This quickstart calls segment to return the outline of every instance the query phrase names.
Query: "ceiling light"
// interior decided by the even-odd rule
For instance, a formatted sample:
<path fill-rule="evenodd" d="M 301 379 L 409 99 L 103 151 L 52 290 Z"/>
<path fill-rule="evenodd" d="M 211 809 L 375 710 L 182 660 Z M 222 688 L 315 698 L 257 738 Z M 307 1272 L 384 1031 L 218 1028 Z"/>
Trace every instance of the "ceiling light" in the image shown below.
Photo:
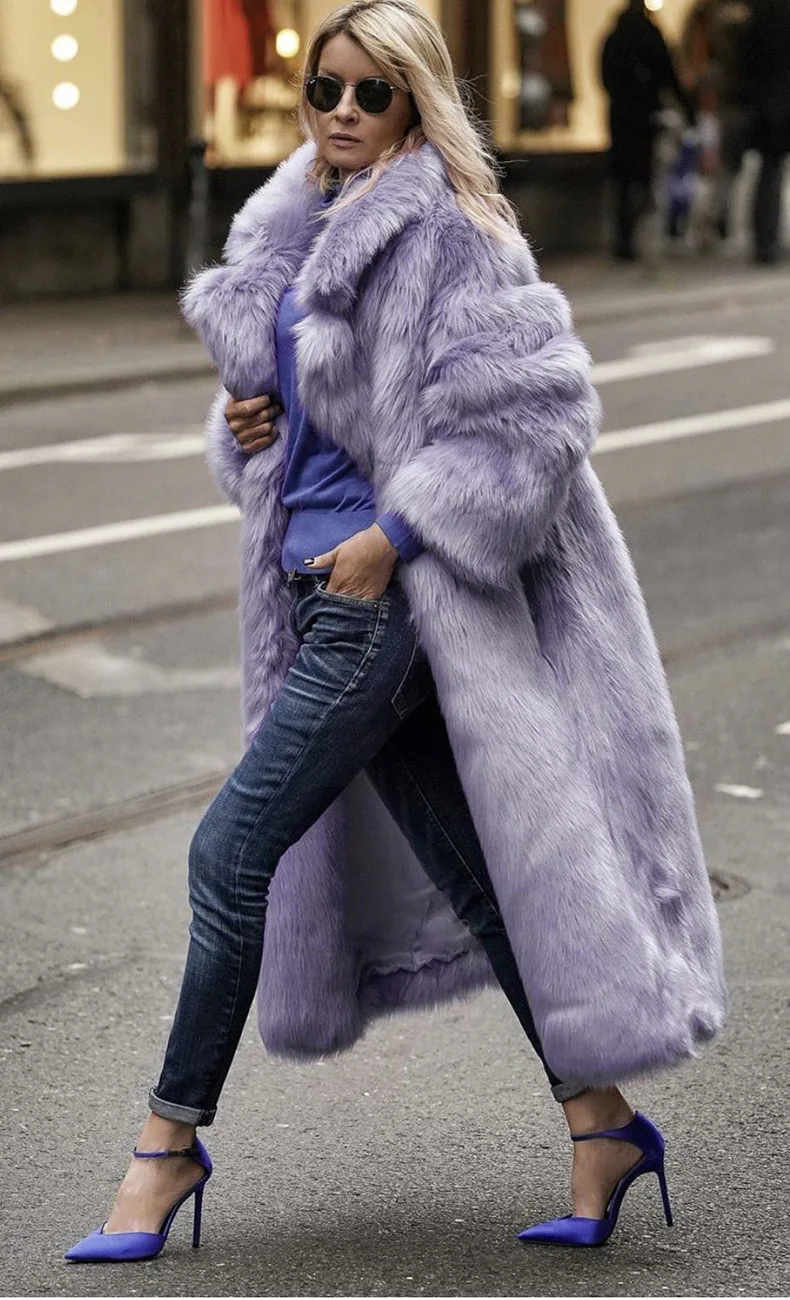
<path fill-rule="evenodd" d="M 61 34 L 52 41 L 51 48 L 51 52 L 56 60 L 64 62 L 70 61 L 76 57 L 79 49 L 78 41 L 72 35 L 66 34 Z"/>
<path fill-rule="evenodd" d="M 288 59 L 293 58 L 298 54 L 300 47 L 300 38 L 298 32 L 293 29 L 285 28 L 277 32 L 275 43 L 275 48 L 277 53 L 281 58 Z"/>
<path fill-rule="evenodd" d="M 78 0 L 50 0 L 50 9 L 57 15 L 63 17 L 67 17 L 73 14 L 77 8 Z"/>
<path fill-rule="evenodd" d="M 71 82 L 62 82 L 54 87 L 52 94 L 52 100 L 56 107 L 62 110 L 69 110 L 75 108 L 80 100 L 80 92 L 78 86 Z"/>

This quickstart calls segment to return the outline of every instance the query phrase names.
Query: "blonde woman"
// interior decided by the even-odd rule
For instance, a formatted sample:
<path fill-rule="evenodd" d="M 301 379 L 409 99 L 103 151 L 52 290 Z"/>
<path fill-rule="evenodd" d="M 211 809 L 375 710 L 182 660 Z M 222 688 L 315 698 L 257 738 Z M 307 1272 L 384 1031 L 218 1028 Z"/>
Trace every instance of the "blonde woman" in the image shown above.
<path fill-rule="evenodd" d="M 107 1223 L 68 1252 L 69 1260 L 135 1260 L 159 1254 L 179 1206 L 193 1198 L 197 1245 L 202 1197 L 212 1166 L 195 1128 L 211 1123 L 257 986 L 259 1032 L 270 1052 L 303 1061 L 350 1049 L 376 1017 L 437 1005 L 499 985 L 541 1060 L 574 1140 L 573 1215 L 524 1232 L 524 1239 L 594 1245 L 610 1236 L 625 1191 L 641 1173 L 657 1174 L 669 1217 L 661 1132 L 627 1103 L 616 1081 L 686 1059 L 721 1026 L 725 1001 L 718 934 L 677 727 L 643 601 L 622 539 L 587 458 L 599 426 L 599 407 L 563 296 L 539 276 L 458 89 L 441 30 L 414 0 L 367 0 L 335 10 L 316 30 L 306 52 L 301 120 L 306 140 L 235 218 L 222 265 L 199 273 L 186 291 L 183 308 L 213 357 L 224 384 L 208 420 L 208 458 L 218 481 L 243 514 L 241 619 L 248 752 L 201 822 L 189 851 L 191 934 L 182 989 L 151 1109 Z"/>

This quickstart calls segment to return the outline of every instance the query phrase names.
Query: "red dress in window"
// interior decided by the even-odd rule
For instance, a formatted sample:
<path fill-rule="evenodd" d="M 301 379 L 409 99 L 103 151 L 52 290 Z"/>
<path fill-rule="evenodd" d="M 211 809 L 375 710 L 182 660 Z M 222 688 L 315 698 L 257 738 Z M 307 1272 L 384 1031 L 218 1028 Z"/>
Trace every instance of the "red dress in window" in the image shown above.
<path fill-rule="evenodd" d="M 243 86 L 268 72 L 273 65 L 274 41 L 276 30 L 268 0 L 203 0 L 204 32 L 204 85 L 212 88 L 220 78 L 231 77 Z"/>

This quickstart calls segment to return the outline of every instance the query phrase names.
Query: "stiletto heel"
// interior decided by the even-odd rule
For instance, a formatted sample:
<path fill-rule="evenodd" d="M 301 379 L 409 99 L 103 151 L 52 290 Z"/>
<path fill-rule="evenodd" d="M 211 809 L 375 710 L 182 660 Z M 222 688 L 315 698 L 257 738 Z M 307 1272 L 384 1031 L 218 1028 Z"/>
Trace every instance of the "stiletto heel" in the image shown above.
<path fill-rule="evenodd" d="M 656 1170 L 659 1181 L 667 1226 L 672 1227 L 674 1221 L 668 1191 L 665 1173 L 663 1155 L 660 1166 Z"/>
<path fill-rule="evenodd" d="M 645 1116 L 637 1112 L 632 1121 L 620 1129 L 571 1136 L 573 1142 L 607 1138 L 620 1140 L 638 1147 L 643 1155 L 615 1186 L 602 1219 L 593 1219 L 576 1216 L 567 1216 L 534 1226 L 518 1234 L 520 1240 L 532 1243 L 574 1246 L 602 1246 L 609 1238 L 614 1230 L 625 1195 L 636 1179 L 647 1173 L 656 1173 L 659 1181 L 667 1224 L 671 1227 L 673 1220 L 665 1173 L 665 1142 L 660 1130 Z"/>
<path fill-rule="evenodd" d="M 193 1248 L 198 1248 L 200 1244 L 202 1213 L 203 1187 L 201 1186 L 195 1191 L 195 1199 L 193 1229 L 193 1238 L 192 1242 Z"/>
<path fill-rule="evenodd" d="M 166 1244 L 171 1227 L 180 1208 L 190 1197 L 195 1196 L 193 1231 L 193 1248 L 200 1245 L 203 1191 L 213 1169 L 212 1162 L 203 1144 L 196 1138 L 191 1148 L 147 1152 L 133 1151 L 133 1156 L 140 1159 L 161 1159 L 169 1157 L 189 1157 L 198 1163 L 204 1171 L 202 1177 L 178 1199 L 168 1212 L 158 1233 L 137 1232 L 121 1233 L 104 1233 L 106 1223 L 77 1243 L 63 1257 L 70 1262 L 121 1262 L 151 1259 L 160 1254 Z"/>

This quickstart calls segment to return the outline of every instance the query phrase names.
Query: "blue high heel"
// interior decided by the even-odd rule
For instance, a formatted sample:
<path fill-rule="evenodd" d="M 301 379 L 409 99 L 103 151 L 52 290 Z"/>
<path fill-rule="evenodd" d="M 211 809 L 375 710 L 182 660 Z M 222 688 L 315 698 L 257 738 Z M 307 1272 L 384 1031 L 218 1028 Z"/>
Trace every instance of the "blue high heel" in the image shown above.
<path fill-rule="evenodd" d="M 638 1177 L 648 1173 L 657 1173 L 667 1225 L 672 1227 L 673 1219 L 665 1175 L 665 1143 L 660 1129 L 641 1113 L 636 1112 L 633 1121 L 619 1129 L 571 1136 L 574 1142 L 605 1138 L 621 1140 L 642 1149 L 643 1155 L 618 1183 L 611 1196 L 603 1219 L 594 1219 L 576 1216 L 565 1216 L 534 1226 L 518 1234 L 520 1240 L 533 1243 L 573 1246 L 599 1246 L 606 1242 L 614 1230 L 625 1194 Z"/>
<path fill-rule="evenodd" d="M 178 1210 L 190 1197 L 195 1196 L 192 1247 L 198 1247 L 200 1243 L 203 1191 L 213 1169 L 212 1162 L 203 1144 L 196 1138 L 192 1147 L 179 1150 L 166 1150 L 150 1152 L 133 1151 L 134 1157 L 142 1159 L 158 1159 L 176 1156 L 191 1157 L 204 1169 L 204 1174 L 191 1188 L 180 1197 L 168 1212 L 158 1233 L 135 1232 L 123 1233 L 104 1233 L 104 1224 L 73 1246 L 63 1257 L 69 1262 L 118 1262 L 147 1260 L 158 1256 L 164 1247 Z"/>

